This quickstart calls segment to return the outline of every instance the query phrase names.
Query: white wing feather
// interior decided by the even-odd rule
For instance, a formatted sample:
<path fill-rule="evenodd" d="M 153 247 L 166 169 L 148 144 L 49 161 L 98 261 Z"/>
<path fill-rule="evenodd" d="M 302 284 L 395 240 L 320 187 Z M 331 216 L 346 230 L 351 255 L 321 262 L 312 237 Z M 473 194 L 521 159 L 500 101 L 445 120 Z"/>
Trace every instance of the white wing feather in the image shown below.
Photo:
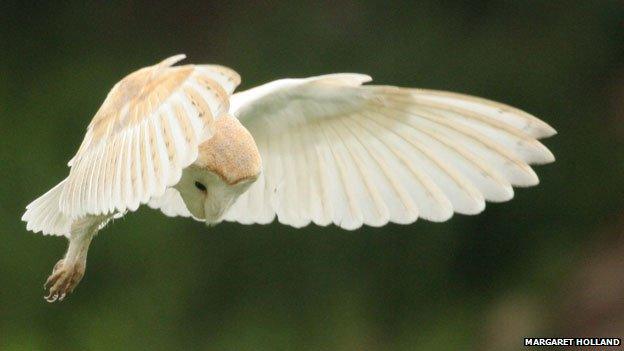
<path fill-rule="evenodd" d="M 169 67 L 184 56 L 176 56 L 150 67 L 142 69 L 128 76 L 115 86 L 89 126 L 85 139 L 78 152 L 70 162 L 71 169 L 59 201 L 61 212 L 74 219 L 89 214 L 103 214 L 136 210 L 140 204 L 146 203 L 153 197 L 161 196 L 168 187 L 177 183 L 183 169 L 196 160 L 198 145 L 209 138 L 211 122 L 229 110 L 228 96 L 240 81 L 238 75 L 228 68 L 212 65 L 192 65 Z"/>
<path fill-rule="evenodd" d="M 26 221 L 29 230 L 46 234 L 70 236 L 72 221 L 87 215 L 97 215 L 136 210 L 139 205 L 153 200 L 152 204 L 162 204 L 164 214 L 187 215 L 187 211 L 174 189 L 167 189 L 179 180 L 183 168 L 194 162 L 198 155 L 198 146 L 211 136 L 211 126 L 213 121 L 229 110 L 229 96 L 240 82 L 238 74 L 229 68 L 215 65 L 197 65 L 171 66 L 186 57 L 177 54 L 153 66 L 143 68 L 127 76 L 114 86 L 89 125 L 84 140 L 75 156 L 68 163 L 71 168 L 69 176 L 55 187 L 28 205 L 22 220 Z M 165 204 L 162 199 L 169 199 L 172 204 Z"/>
<path fill-rule="evenodd" d="M 541 164 L 555 161 L 552 153 L 536 139 L 555 134 L 554 128 L 527 113 L 500 103 L 455 93 L 361 84 L 370 81 L 370 77 L 358 74 L 337 74 L 303 79 L 279 80 L 233 95 L 231 99 L 232 112 L 255 138 L 264 163 L 263 175 L 237 201 L 225 215 L 226 220 L 244 223 L 270 223 L 276 215 L 281 223 L 301 227 L 313 222 L 319 225 L 335 224 L 346 229 L 355 229 L 363 225 L 380 226 L 389 222 L 411 223 L 419 217 L 434 221 L 446 221 L 453 213 L 476 214 L 484 209 L 486 201 L 507 201 L 513 197 L 513 186 L 529 186 L 537 184 L 538 178 L 528 164 Z"/>

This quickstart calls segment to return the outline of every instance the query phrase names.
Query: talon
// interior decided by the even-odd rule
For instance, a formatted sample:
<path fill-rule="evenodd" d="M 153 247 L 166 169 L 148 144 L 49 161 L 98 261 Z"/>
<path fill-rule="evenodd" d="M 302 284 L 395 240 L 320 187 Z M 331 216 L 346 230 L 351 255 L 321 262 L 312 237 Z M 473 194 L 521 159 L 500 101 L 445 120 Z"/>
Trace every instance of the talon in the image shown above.
<path fill-rule="evenodd" d="M 67 296 L 67 295 L 73 291 L 83 277 L 85 267 L 84 262 L 79 262 L 69 265 L 64 262 L 64 260 L 60 260 L 55 266 L 51 275 L 49 276 L 44 285 L 44 289 L 48 290 L 48 295 L 44 297 L 46 301 L 52 303 L 58 301 L 63 301 Z"/>
<path fill-rule="evenodd" d="M 54 294 L 56 295 L 49 295 L 45 297 L 45 300 L 50 303 L 52 303 L 56 301 L 58 297 L 58 295 Z"/>

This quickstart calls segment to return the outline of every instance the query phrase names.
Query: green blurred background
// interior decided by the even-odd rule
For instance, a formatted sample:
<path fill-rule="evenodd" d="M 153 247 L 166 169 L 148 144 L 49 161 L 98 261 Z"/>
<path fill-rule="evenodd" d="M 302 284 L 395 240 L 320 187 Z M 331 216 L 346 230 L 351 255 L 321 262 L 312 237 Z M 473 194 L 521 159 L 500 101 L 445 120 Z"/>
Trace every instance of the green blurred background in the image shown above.
<path fill-rule="evenodd" d="M 0 350 L 520 350 L 524 336 L 624 336 L 624 4 L 619 1 L 471 1 L 367 2 L 340 0 L 308 3 L 232 2 L 64 2 L 29 5 L 19 0 L 0 3 L 0 137 L 1 143 Z M 514 202 L 490 205 L 479 217 L 456 216 L 444 225 L 421 221 L 409 226 L 392 225 L 349 232 L 312 226 L 297 231 L 281 225 L 244 226 L 226 223 L 210 229 L 189 219 L 169 218 L 145 207 L 106 228 L 92 244 L 86 277 L 68 301 L 52 305 L 43 300 L 42 284 L 65 249 L 65 240 L 28 233 L 20 219 L 24 206 L 67 175 L 66 163 L 80 144 L 86 125 L 113 84 L 129 72 L 183 51 L 192 63 L 224 63 L 242 74 L 242 90 L 276 78 L 347 71 L 369 73 L 378 83 L 459 91 L 505 102 L 531 112 L 554 126 L 560 134 L 544 142 L 556 155 L 557 163 L 536 168 L 542 184 L 535 188 L 517 190 Z"/>

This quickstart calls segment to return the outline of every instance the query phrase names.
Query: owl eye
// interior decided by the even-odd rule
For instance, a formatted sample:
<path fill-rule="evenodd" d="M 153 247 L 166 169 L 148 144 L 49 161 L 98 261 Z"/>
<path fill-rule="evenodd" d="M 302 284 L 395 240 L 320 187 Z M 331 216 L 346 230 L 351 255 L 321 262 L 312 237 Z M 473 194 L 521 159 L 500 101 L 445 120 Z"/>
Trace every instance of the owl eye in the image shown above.
<path fill-rule="evenodd" d="M 194 184 L 196 188 L 197 188 L 203 192 L 206 192 L 206 188 L 205 185 L 197 181 Z"/>

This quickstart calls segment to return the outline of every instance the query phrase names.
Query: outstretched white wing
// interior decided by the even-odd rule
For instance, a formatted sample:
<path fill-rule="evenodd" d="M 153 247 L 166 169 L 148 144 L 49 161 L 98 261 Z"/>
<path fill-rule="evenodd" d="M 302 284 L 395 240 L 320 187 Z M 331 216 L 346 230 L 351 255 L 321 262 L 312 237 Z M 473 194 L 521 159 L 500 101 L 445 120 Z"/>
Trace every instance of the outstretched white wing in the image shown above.
<path fill-rule="evenodd" d="M 281 223 L 301 227 L 313 222 L 319 225 L 335 224 L 346 229 L 355 229 L 363 225 L 380 226 L 389 222 L 410 223 L 419 217 L 433 221 L 446 221 L 453 213 L 476 214 L 484 209 L 486 201 L 506 201 L 513 197 L 513 186 L 530 186 L 538 183 L 538 178 L 528 164 L 542 164 L 554 161 L 553 154 L 536 139 L 555 135 L 555 130 L 540 120 L 522 111 L 499 103 L 464 95 L 444 92 L 362 84 L 371 80 L 368 76 L 357 74 L 335 74 L 305 79 L 289 79 L 277 81 L 231 96 L 232 111 L 255 138 L 263 160 L 263 173 L 257 182 L 241 196 L 225 216 L 226 220 L 244 223 L 269 223 L 277 216 Z"/>
<path fill-rule="evenodd" d="M 237 73 L 227 68 L 213 65 L 193 65 L 171 66 L 185 56 L 177 55 L 152 66 L 141 69 L 129 75 L 114 86 L 88 127 L 85 138 L 77 153 L 69 163 L 71 170 L 60 195 L 59 206 L 63 214 L 71 218 L 76 218 L 89 214 L 104 214 L 116 211 L 135 210 L 139 205 L 163 194 L 166 188 L 178 182 L 183 168 L 194 162 L 197 157 L 198 145 L 209 138 L 211 134 L 210 128 L 212 121 L 229 110 L 229 96 L 241 80 Z"/>

